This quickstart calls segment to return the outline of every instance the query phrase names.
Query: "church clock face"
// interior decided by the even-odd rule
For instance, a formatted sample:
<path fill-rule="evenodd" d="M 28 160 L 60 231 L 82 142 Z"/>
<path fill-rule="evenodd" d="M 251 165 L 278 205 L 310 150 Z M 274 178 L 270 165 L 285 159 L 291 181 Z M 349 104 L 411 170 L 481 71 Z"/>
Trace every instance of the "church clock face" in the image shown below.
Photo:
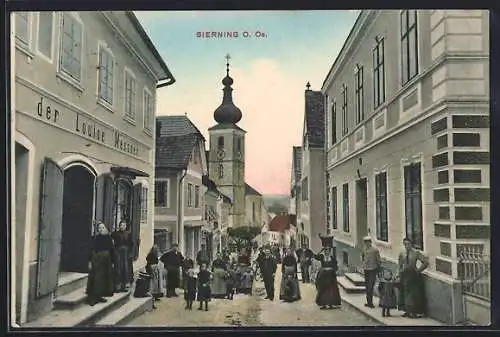
<path fill-rule="evenodd" d="M 219 149 L 217 152 L 217 158 L 220 160 L 224 158 L 225 156 L 225 151 L 223 149 Z"/>

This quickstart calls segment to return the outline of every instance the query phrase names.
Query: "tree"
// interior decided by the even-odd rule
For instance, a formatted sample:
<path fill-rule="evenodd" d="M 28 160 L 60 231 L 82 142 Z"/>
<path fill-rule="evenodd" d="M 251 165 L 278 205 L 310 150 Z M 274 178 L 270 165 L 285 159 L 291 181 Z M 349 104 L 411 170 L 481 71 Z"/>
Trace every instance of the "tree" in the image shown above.
<path fill-rule="evenodd" d="M 284 205 L 280 203 L 275 201 L 268 207 L 267 208 L 270 213 L 273 213 L 277 215 L 281 215 L 283 213 L 288 213 L 288 208 Z"/>
<path fill-rule="evenodd" d="M 232 240 L 238 251 L 243 248 L 249 247 L 252 241 L 257 235 L 261 233 L 261 228 L 259 227 L 244 226 L 240 227 L 228 228 L 228 237 Z"/>

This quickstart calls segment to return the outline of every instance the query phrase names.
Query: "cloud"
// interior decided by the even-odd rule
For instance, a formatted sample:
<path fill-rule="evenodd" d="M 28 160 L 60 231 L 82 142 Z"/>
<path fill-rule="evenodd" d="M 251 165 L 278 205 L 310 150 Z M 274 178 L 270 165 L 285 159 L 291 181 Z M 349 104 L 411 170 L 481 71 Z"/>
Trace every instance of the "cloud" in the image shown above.
<path fill-rule="evenodd" d="M 302 78 L 293 73 L 289 74 L 281 67 L 279 63 L 271 59 L 257 59 L 245 68 L 236 67 L 230 70 L 234 80 L 233 89 L 233 99 L 235 103 L 242 111 L 243 117 L 239 125 L 247 131 L 246 140 L 246 181 L 264 194 L 288 194 L 289 188 L 291 160 L 291 144 L 300 144 L 304 109 L 304 93 L 305 85 Z M 208 140 L 208 128 L 214 125 L 213 112 L 222 101 L 222 91 L 221 78 L 217 80 L 200 82 L 195 84 L 182 83 L 159 91 L 157 106 L 158 113 L 171 115 L 188 113 L 188 117 L 196 124 Z"/>

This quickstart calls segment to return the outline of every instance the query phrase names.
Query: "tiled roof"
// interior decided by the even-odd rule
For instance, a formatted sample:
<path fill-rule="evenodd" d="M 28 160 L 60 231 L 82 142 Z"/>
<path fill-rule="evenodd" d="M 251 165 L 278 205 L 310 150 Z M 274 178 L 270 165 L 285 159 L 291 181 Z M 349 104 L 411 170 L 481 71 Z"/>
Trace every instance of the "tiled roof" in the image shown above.
<path fill-rule="evenodd" d="M 297 182 L 301 179 L 301 175 L 302 155 L 302 148 L 299 146 L 294 146 L 293 149 L 293 167 L 295 175 L 295 181 Z"/>
<path fill-rule="evenodd" d="M 232 202 L 230 198 L 218 190 L 216 185 L 214 181 L 210 179 L 208 175 L 203 175 L 202 177 L 202 181 L 203 185 L 207 187 L 209 192 L 210 191 L 214 192 L 218 195 L 222 196 L 224 204 L 225 203 L 229 203 L 231 204 Z"/>
<path fill-rule="evenodd" d="M 269 232 L 270 231 L 281 232 L 281 233 L 289 229 L 292 221 L 291 217 L 288 215 L 278 215 L 273 218 L 270 223 L 268 227 Z"/>
<path fill-rule="evenodd" d="M 255 195 L 262 196 L 262 194 L 246 183 L 245 184 L 245 195 Z"/>
<path fill-rule="evenodd" d="M 324 98 L 323 94 L 319 91 L 306 90 L 305 95 L 305 119 L 308 142 L 311 147 L 323 147 L 325 138 L 324 132 L 325 134 L 324 102 Z"/>
<path fill-rule="evenodd" d="M 168 116 L 158 116 L 157 119 L 158 124 L 157 125 L 159 136 L 162 137 L 180 136 L 188 134 L 198 134 L 204 141 L 205 139 L 202 134 L 199 130 L 190 120 L 186 115 L 172 115 Z"/>
<path fill-rule="evenodd" d="M 186 134 L 184 135 L 168 137 L 161 137 L 156 139 L 156 151 L 155 166 L 160 167 L 176 169 L 187 169 L 191 153 L 200 139 L 198 135 L 194 134 Z"/>

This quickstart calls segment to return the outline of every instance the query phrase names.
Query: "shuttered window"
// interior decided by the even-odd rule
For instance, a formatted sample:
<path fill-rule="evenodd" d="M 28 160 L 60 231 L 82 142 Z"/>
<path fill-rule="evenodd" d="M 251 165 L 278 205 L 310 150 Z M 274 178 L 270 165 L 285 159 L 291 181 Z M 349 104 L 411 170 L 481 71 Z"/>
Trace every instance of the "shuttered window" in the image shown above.
<path fill-rule="evenodd" d="M 387 209 L 387 176 L 386 172 L 375 175 L 375 183 L 376 205 L 376 231 L 377 239 L 383 241 L 388 242 L 388 232 Z"/>
<path fill-rule="evenodd" d="M 61 36 L 60 68 L 65 73 L 75 80 L 81 82 L 82 62 L 83 25 L 73 14 L 65 12 L 63 15 L 63 22 Z"/>
<path fill-rule="evenodd" d="M 405 191 L 405 205 L 406 227 L 406 236 L 412 241 L 415 248 L 423 250 L 423 235 L 422 212 L 422 196 L 421 192 L 422 188 L 421 183 L 421 163 L 416 163 L 406 166 L 404 169 Z"/>
<path fill-rule="evenodd" d="M 131 119 L 131 120 L 135 120 L 136 106 L 136 80 L 134 75 L 127 69 L 125 72 L 125 116 Z"/>

